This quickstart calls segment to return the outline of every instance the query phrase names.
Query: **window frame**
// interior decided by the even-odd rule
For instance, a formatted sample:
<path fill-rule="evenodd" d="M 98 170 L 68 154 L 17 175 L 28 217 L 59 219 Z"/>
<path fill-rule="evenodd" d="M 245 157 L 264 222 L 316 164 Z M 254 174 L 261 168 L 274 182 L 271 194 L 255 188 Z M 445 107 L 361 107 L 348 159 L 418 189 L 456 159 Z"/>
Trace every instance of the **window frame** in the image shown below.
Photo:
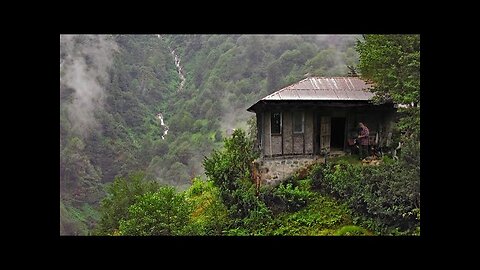
<path fill-rule="evenodd" d="M 271 113 L 270 124 L 270 134 L 273 135 L 282 135 L 282 133 L 283 117 L 282 112 L 273 112 Z M 273 130 L 273 118 L 275 114 L 279 114 L 280 118 L 279 129 L 279 133 L 274 133 Z"/>

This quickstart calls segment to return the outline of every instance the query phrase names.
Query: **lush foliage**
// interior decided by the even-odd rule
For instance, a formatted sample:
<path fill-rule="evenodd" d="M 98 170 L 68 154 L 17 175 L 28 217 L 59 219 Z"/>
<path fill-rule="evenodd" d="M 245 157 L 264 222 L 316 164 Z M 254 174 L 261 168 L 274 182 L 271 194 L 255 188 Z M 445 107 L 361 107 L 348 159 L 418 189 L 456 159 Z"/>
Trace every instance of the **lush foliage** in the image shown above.
<path fill-rule="evenodd" d="M 420 35 L 364 35 L 364 40 L 357 43 L 357 48 L 360 60 L 358 66 L 361 71 L 362 77 L 373 81 L 376 85 L 374 90 L 382 101 L 392 101 L 398 104 L 420 104 Z"/>
<path fill-rule="evenodd" d="M 354 210 L 357 215 L 356 221 L 360 222 L 371 229 L 383 234 L 417 234 L 420 224 L 420 165 L 418 155 L 418 148 L 408 145 L 402 155 L 400 161 L 382 164 L 378 166 L 365 166 L 353 165 L 347 162 L 341 161 L 319 165 L 312 171 L 312 178 L 319 183 L 319 189 L 326 194 L 333 196 L 347 203 L 350 208 Z"/>
<path fill-rule="evenodd" d="M 160 38 L 155 35 L 112 35 L 117 47 L 107 70 L 109 80 L 103 80 L 103 102 L 92 111 L 98 126 L 81 135 L 74 131 L 75 122 L 69 111 L 77 90 L 66 86 L 61 79 L 60 94 L 60 234 L 89 234 L 97 222 L 95 234 L 104 235 L 334 235 L 419 234 L 420 214 L 420 156 L 419 152 L 420 40 L 418 35 L 367 35 L 357 43 L 358 56 L 355 50 L 356 36 L 327 36 L 197 35 L 165 35 Z M 412 105 L 402 110 L 396 127 L 404 142 L 399 161 L 388 160 L 379 166 L 359 166 L 358 161 L 352 162 L 329 160 L 328 164 L 315 167 L 311 173 L 301 172 L 277 187 L 262 187 L 258 192 L 250 179 L 250 166 L 257 155 L 252 147 L 256 129 L 251 129 L 248 135 L 238 129 L 227 136 L 233 128 L 255 126 L 254 119 L 247 123 L 249 115 L 244 109 L 263 96 L 308 76 L 343 76 L 347 74 L 346 65 L 356 65 L 359 59 L 361 76 L 374 82 L 379 100 Z M 97 68 L 87 50 L 78 49 L 75 54 L 81 57 L 87 68 Z M 178 55 L 186 79 L 184 87 L 180 89 L 181 79 L 171 53 Z M 165 128 L 156 116 L 161 111 L 169 132 L 163 139 Z M 66 60 L 66 49 L 61 47 L 60 60 Z M 207 180 L 192 179 L 205 173 Z M 60 76 L 69 72 L 61 66 Z M 138 170 L 147 174 L 128 174 Z M 99 214 L 96 208 L 101 200 Z M 161 184 L 178 187 L 161 187 Z"/>
<path fill-rule="evenodd" d="M 343 190 L 350 190 L 343 173 L 327 170 L 331 167 L 316 166 L 310 174 L 311 178 L 301 179 L 296 176 L 291 177 L 277 187 L 264 186 L 257 192 L 254 185 L 249 179 L 249 165 L 255 156 L 250 141 L 242 130 L 236 130 L 231 138 L 227 138 L 223 149 L 213 152 L 211 156 L 205 159 L 205 172 L 212 178 L 206 181 L 196 178 L 186 191 L 178 191 L 171 187 L 161 187 L 147 180 L 140 174 L 132 175 L 127 179 L 118 177 L 107 190 L 108 196 L 102 201 L 100 235 L 229 235 L 233 236 L 248 235 L 372 235 L 373 233 L 362 228 L 353 226 L 357 218 L 348 207 L 360 212 L 351 201 L 346 201 L 347 193 Z M 327 194 L 333 194 L 346 203 L 341 203 L 314 190 L 314 178 L 322 178 L 321 191 L 335 190 Z M 347 166 L 346 173 L 361 167 L 339 162 L 343 166 Z M 370 229 L 382 233 L 378 228 L 364 222 Z M 382 206 L 372 204 L 370 208 Z M 337 193 L 346 195 L 339 197 Z M 399 218 L 393 215 L 392 219 Z M 237 162 L 234 167 L 233 161 Z"/>
<path fill-rule="evenodd" d="M 350 212 L 346 206 L 337 202 L 334 200 L 316 193 L 315 193 L 311 201 L 308 206 L 301 210 L 293 213 L 286 212 L 279 214 L 275 221 L 269 228 L 269 235 L 313 235 L 317 236 L 324 235 L 332 235 L 341 227 L 348 224 L 351 224 L 351 219 Z"/>
<path fill-rule="evenodd" d="M 138 235 L 142 236 L 157 235 L 182 235 L 188 233 L 188 228 L 190 216 L 190 206 L 185 200 L 183 193 L 177 193 L 174 187 L 162 187 L 154 193 L 150 192 L 145 194 L 138 198 L 137 202 L 128 208 L 128 219 L 120 221 L 119 232 L 120 235 Z"/>
<path fill-rule="evenodd" d="M 205 181 L 195 178 L 192 184 L 185 192 L 186 200 L 192 207 L 191 220 L 191 229 L 190 233 L 196 235 L 221 235 L 229 224 L 229 220 L 226 206 L 224 205 L 220 196 L 219 189 L 215 186 L 211 180 Z"/>
<path fill-rule="evenodd" d="M 104 235 L 117 233 L 119 226 L 121 220 L 128 219 L 129 215 L 129 207 L 137 202 L 141 195 L 148 193 L 156 192 L 160 186 L 155 182 L 146 180 L 143 173 L 138 172 L 130 174 L 126 177 L 117 177 L 107 188 L 107 196 L 102 200 L 100 209 L 101 217 L 97 228 L 96 233 Z"/>
<path fill-rule="evenodd" d="M 372 235 L 372 233 L 365 229 L 361 227 L 352 225 L 347 225 L 338 230 L 333 234 L 336 236 L 359 236 Z"/>
<path fill-rule="evenodd" d="M 311 185 L 310 180 L 299 180 L 291 178 L 274 188 L 268 186 L 262 187 L 260 195 L 261 198 L 272 211 L 275 214 L 281 212 L 294 212 L 299 210 L 306 206 L 311 200 L 313 195 L 311 191 Z"/>
<path fill-rule="evenodd" d="M 100 210 L 101 216 L 99 224 L 95 233 L 99 235 L 221 235 L 228 225 L 227 209 L 221 200 L 218 188 L 214 186 L 212 181 L 205 181 L 198 179 L 194 179 L 193 183 L 187 190 L 180 192 L 169 186 L 160 187 L 157 183 L 146 180 L 141 174 L 134 174 L 126 178 L 118 177 L 107 189 L 107 197 L 103 199 Z"/>
<path fill-rule="evenodd" d="M 379 227 L 382 232 L 405 232 L 418 234 L 420 221 L 420 35 L 365 35 L 363 41 L 358 41 L 356 48 L 359 54 L 359 67 L 362 77 L 372 81 L 375 85 L 373 90 L 376 94 L 378 101 L 388 101 L 407 106 L 399 109 L 399 120 L 396 124 L 394 133 L 402 135 L 397 139 L 403 142 L 401 157 L 399 162 L 390 162 L 378 167 L 369 167 L 361 168 L 339 164 L 326 169 L 323 173 L 316 176 L 323 179 L 324 189 L 348 200 L 352 207 L 370 218 L 372 224 Z"/>
<path fill-rule="evenodd" d="M 260 201 L 256 198 L 250 177 L 250 167 L 253 161 L 256 157 L 256 153 L 253 150 L 253 145 L 252 141 L 248 140 L 245 131 L 238 129 L 233 132 L 232 137 L 224 139 L 224 148 L 220 150 L 214 150 L 210 157 L 205 157 L 204 162 L 205 173 L 210 180 L 219 188 L 222 199 L 225 204 L 229 209 L 231 216 L 243 218 L 249 215 L 249 211 L 255 209 L 258 205 Z"/>
<path fill-rule="evenodd" d="M 250 178 L 250 167 L 257 154 L 254 150 L 252 141 L 248 139 L 247 135 L 242 129 L 238 129 L 233 132 L 232 137 L 224 139 L 224 148 L 213 152 L 210 157 L 204 159 L 205 174 L 209 177 L 218 188 L 220 192 L 222 200 L 228 209 L 228 215 L 231 221 L 227 234 L 232 235 L 255 234 L 254 232 L 270 221 L 271 217 L 271 212 L 263 201 L 257 196 L 255 188 Z"/>
<path fill-rule="evenodd" d="M 326 76 L 341 76 L 347 73 L 346 65 L 355 65 L 359 60 L 354 48 L 358 35 L 334 36 L 330 35 L 163 35 L 159 38 L 155 35 L 112 35 L 112 39 L 117 47 L 111 58 L 112 62 L 105 71 L 108 75 L 101 85 L 103 89 L 102 102 L 94 108 L 93 114 L 98 125 L 82 136 L 73 132 L 74 120 L 68 112 L 78 90 L 66 86 L 63 81 L 68 79 L 66 64 L 60 67 L 60 172 L 61 202 L 68 206 L 61 217 L 74 216 L 73 208 L 80 209 L 85 202 L 95 208 L 105 194 L 101 184 L 112 182 L 116 176 L 124 176 L 133 171 L 140 170 L 161 183 L 187 189 L 193 177 L 203 175 L 202 158 L 221 146 L 227 130 L 239 127 L 246 128 L 247 119 L 252 115 L 244 110 L 258 99 L 282 87 L 304 78 L 306 74 Z M 84 62 L 87 70 L 96 67 L 91 50 L 82 48 L 79 44 L 89 36 L 77 36 L 73 55 L 68 55 L 68 48 L 60 46 L 60 61 L 66 63 L 69 56 L 77 57 L 78 62 Z M 173 50 L 178 57 L 186 80 L 183 88 L 179 92 L 181 80 L 172 55 Z M 165 130 L 156 115 L 161 112 L 169 128 L 166 136 L 162 139 Z M 80 218 L 78 226 L 83 227 L 85 218 Z"/>
<path fill-rule="evenodd" d="M 85 203 L 82 205 L 73 207 L 67 203 L 69 202 L 63 202 L 61 199 L 60 204 L 60 235 L 89 235 L 96 222 L 99 218 L 99 212 L 95 209 L 89 204 Z"/>
<path fill-rule="evenodd" d="M 381 102 L 387 101 L 410 106 L 405 109 L 399 110 L 404 112 L 404 116 L 400 120 L 400 129 L 415 139 L 419 139 L 420 125 L 420 35 L 364 35 L 364 39 L 357 42 L 356 48 L 359 54 L 359 61 L 358 68 L 360 69 L 362 78 L 370 80 L 376 84 L 373 90 L 376 94 L 377 100 Z"/>

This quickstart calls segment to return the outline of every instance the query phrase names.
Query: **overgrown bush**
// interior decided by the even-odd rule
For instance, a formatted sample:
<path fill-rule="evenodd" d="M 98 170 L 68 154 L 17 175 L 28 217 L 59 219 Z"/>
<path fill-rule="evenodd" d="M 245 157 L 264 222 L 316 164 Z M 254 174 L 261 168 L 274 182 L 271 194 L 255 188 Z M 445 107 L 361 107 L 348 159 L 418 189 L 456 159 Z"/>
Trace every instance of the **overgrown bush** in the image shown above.
<path fill-rule="evenodd" d="M 102 200 L 100 209 L 101 219 L 94 233 L 101 235 L 110 235 L 117 231 L 118 231 L 120 219 L 128 219 L 129 212 L 128 208 L 136 202 L 140 196 L 148 192 L 156 192 L 160 186 L 157 182 L 147 180 L 144 173 L 140 172 L 136 172 L 124 177 L 119 177 L 115 178 L 114 182 L 109 185 L 107 189 L 107 196 Z"/>
<path fill-rule="evenodd" d="M 183 235 L 189 232 L 191 205 L 186 202 L 183 193 L 177 193 L 174 187 L 161 187 L 156 193 L 150 192 L 140 196 L 137 202 L 128 208 L 129 216 L 127 220 L 121 220 L 119 230 L 121 235 L 137 235 L 141 236 L 160 235 Z"/>
<path fill-rule="evenodd" d="M 188 203 L 192 205 L 191 222 L 192 224 L 190 234 L 197 235 L 221 235 L 223 230 L 228 226 L 229 222 L 227 208 L 222 202 L 218 188 L 214 186 L 212 181 L 204 181 L 198 178 L 194 178 L 192 184 L 185 192 L 185 196 Z"/>
<path fill-rule="evenodd" d="M 262 201 L 259 201 L 255 208 L 254 208 L 247 213 L 249 213 L 247 217 L 242 219 L 243 222 L 242 227 L 246 229 L 251 235 L 266 235 L 267 231 L 270 226 L 270 224 L 273 220 L 272 212 L 268 208 Z"/>
<path fill-rule="evenodd" d="M 214 185 L 218 188 L 223 202 L 228 210 L 228 215 L 232 222 L 231 229 L 239 228 L 243 228 L 243 231 L 250 232 L 256 229 L 255 226 L 264 222 L 259 219 L 259 217 L 268 219 L 271 215 L 270 211 L 265 205 L 257 196 L 255 187 L 250 179 L 250 167 L 253 161 L 257 156 L 253 148 L 253 142 L 247 138 L 247 136 L 243 130 L 237 129 L 233 133 L 231 138 L 225 138 L 224 143 L 224 149 L 217 151 L 213 151 L 212 155 L 204 159 L 205 174 L 212 180 Z"/>
<path fill-rule="evenodd" d="M 273 193 L 273 196 L 278 198 L 280 202 L 285 206 L 287 211 L 297 211 L 302 208 L 306 206 L 309 200 L 312 196 L 311 192 L 307 190 L 301 189 L 297 186 L 298 187 L 294 187 L 291 183 L 286 184 L 282 183 L 277 187 Z"/>
<path fill-rule="evenodd" d="M 250 166 L 256 155 L 253 150 L 253 144 L 247 137 L 244 131 L 240 129 L 236 129 L 233 133 L 231 138 L 225 138 L 224 143 L 224 148 L 221 150 L 214 150 L 210 157 L 205 157 L 203 163 L 206 175 L 219 188 L 222 199 L 227 207 L 230 207 L 238 203 L 239 196 L 235 196 L 235 191 L 242 189 L 248 189 L 251 184 L 250 177 Z"/>
<path fill-rule="evenodd" d="M 379 166 L 356 166 L 343 161 L 319 165 L 312 172 L 312 178 L 313 186 L 318 188 L 323 192 L 345 201 L 360 216 L 359 220 L 367 223 L 369 228 L 374 229 L 384 234 L 391 234 L 414 233 L 420 223 L 419 211 L 420 207 L 420 168 L 419 147 L 412 143 L 406 146 L 399 161 L 386 163 Z"/>
<path fill-rule="evenodd" d="M 345 204 L 340 204 L 333 199 L 322 196 L 318 193 L 314 193 L 310 201 L 306 207 L 298 211 L 292 213 L 286 212 L 280 214 L 270 226 L 268 235 L 332 235 L 339 226 L 351 224 L 350 212 Z"/>
<path fill-rule="evenodd" d="M 312 188 L 312 179 L 308 178 L 306 179 L 298 180 L 298 188 L 303 191 L 310 191 Z"/>

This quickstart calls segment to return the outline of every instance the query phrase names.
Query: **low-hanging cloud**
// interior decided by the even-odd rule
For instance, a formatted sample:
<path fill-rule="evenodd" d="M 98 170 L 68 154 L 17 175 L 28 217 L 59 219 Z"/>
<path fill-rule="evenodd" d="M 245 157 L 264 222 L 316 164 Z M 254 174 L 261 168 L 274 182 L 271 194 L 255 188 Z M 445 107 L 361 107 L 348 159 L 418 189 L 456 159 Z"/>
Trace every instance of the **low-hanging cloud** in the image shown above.
<path fill-rule="evenodd" d="M 72 124 L 72 130 L 79 135 L 85 137 L 92 128 L 96 128 L 98 124 L 94 116 L 96 109 L 103 107 L 103 100 L 105 96 L 105 91 L 104 86 L 109 82 L 108 69 L 112 62 L 114 52 L 119 48 L 110 36 L 104 35 L 60 35 L 60 67 L 61 71 L 60 82 L 61 87 L 73 89 L 73 96 L 71 101 L 68 105 L 68 113 L 69 119 Z"/>

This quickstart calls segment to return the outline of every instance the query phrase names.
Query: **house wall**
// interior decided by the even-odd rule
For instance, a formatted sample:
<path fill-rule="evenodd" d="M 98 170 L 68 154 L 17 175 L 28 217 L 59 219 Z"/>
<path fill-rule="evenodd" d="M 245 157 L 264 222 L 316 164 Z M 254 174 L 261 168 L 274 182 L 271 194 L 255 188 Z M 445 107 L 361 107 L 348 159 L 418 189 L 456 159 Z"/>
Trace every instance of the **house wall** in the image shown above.
<path fill-rule="evenodd" d="M 304 145 L 303 134 L 292 134 L 290 135 L 293 139 L 294 145 L 293 153 L 296 154 L 303 154 L 303 147 Z"/>
<path fill-rule="evenodd" d="M 271 142 L 272 148 L 271 148 L 273 156 L 274 155 L 281 155 L 282 153 L 282 136 L 280 135 L 274 135 L 272 136 L 271 137 Z"/>
<path fill-rule="evenodd" d="M 270 126 L 271 116 L 270 112 L 264 112 L 264 116 L 263 123 L 264 123 L 263 128 L 263 144 L 262 153 L 264 156 L 268 156 L 271 155 L 270 148 L 271 127 Z"/>
<path fill-rule="evenodd" d="M 262 123 L 259 127 L 262 131 L 261 137 L 263 158 L 259 160 L 261 174 L 262 184 L 273 185 L 277 185 L 303 167 L 305 167 L 315 162 L 324 162 L 323 157 L 314 155 L 316 144 L 315 136 L 319 136 L 318 131 L 319 127 L 316 127 L 317 119 L 323 116 L 336 117 L 345 117 L 346 121 L 346 138 L 352 138 L 358 131 L 357 125 L 359 121 L 364 122 L 369 129 L 372 135 L 379 131 L 379 143 L 388 143 L 388 134 L 391 137 L 392 122 L 395 116 L 394 110 L 376 107 L 312 107 L 304 109 L 304 134 L 293 134 L 293 110 L 301 110 L 302 106 L 295 106 L 282 110 L 277 107 L 274 112 L 282 111 L 282 135 L 275 135 L 271 136 L 271 111 L 266 111 L 260 112 Z M 345 150 L 349 149 L 345 143 Z"/>
<path fill-rule="evenodd" d="M 283 154 L 285 155 L 289 155 L 293 153 L 293 140 L 292 136 L 293 132 L 293 116 L 292 112 L 288 111 L 284 111 L 283 113 L 282 111 L 283 117 L 283 138 L 284 142 L 283 147 Z"/>
<path fill-rule="evenodd" d="M 374 107 L 320 107 L 312 108 L 304 110 L 304 134 L 293 134 L 293 109 L 275 109 L 282 112 L 282 135 L 271 135 L 271 111 L 264 111 L 262 141 L 262 155 L 268 157 L 282 155 L 311 155 L 315 153 L 318 142 L 318 127 L 316 127 L 317 119 L 323 116 L 336 117 L 345 117 L 346 121 L 346 139 L 355 137 L 358 131 L 358 122 L 362 122 L 368 127 L 373 138 L 376 133 L 379 132 L 379 143 L 384 144 L 388 143 L 391 136 L 392 122 L 394 115 L 394 111 L 389 109 Z M 295 110 L 300 111 L 298 105 Z"/>
<path fill-rule="evenodd" d="M 271 135 L 271 111 L 263 112 L 264 117 L 263 122 L 261 138 L 262 144 L 262 153 L 265 156 L 280 155 L 302 155 L 304 154 L 309 155 L 313 154 L 313 138 L 314 122 L 313 111 L 304 111 L 304 133 L 294 134 L 293 131 L 293 111 L 289 110 L 280 110 L 282 113 L 282 135 Z"/>
<path fill-rule="evenodd" d="M 256 125 L 257 131 L 256 146 L 257 146 L 261 149 L 263 149 L 264 145 L 263 139 L 264 141 L 264 134 L 263 136 L 264 130 L 263 126 L 264 128 L 263 118 L 264 114 L 262 113 L 257 113 L 256 116 Z"/>
<path fill-rule="evenodd" d="M 306 111 L 305 114 L 305 131 L 304 129 L 305 135 L 305 154 L 313 154 L 313 149 L 314 149 L 313 145 L 314 139 L 313 140 L 314 128 L 314 122 L 313 111 Z"/>
<path fill-rule="evenodd" d="M 280 135 L 271 135 L 271 112 L 265 112 L 264 123 L 264 147 L 263 151 L 264 155 L 268 156 L 277 155 L 281 155 L 282 153 L 282 136 Z"/>

